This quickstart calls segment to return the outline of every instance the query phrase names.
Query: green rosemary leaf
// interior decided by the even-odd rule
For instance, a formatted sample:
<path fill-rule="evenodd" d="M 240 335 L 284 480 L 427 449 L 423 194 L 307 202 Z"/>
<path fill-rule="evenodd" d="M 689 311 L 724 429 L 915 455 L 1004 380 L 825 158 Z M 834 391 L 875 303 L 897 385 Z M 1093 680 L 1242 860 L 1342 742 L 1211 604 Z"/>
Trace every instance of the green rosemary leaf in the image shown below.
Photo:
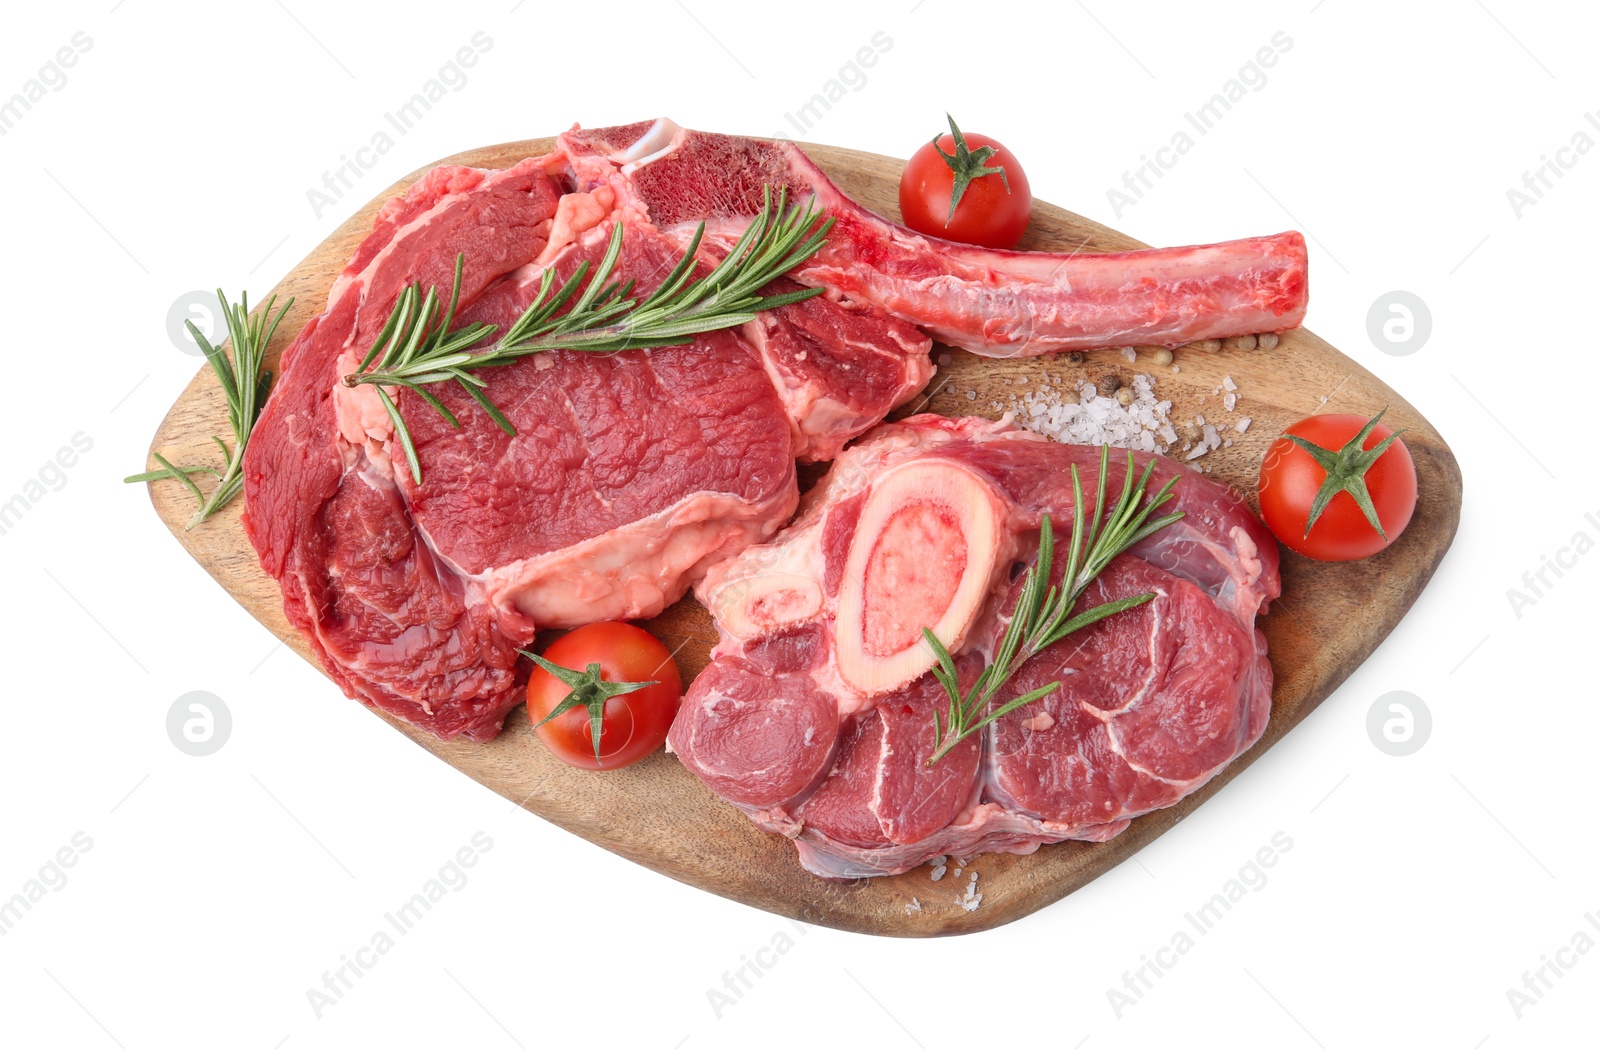
<path fill-rule="evenodd" d="M 216 293 L 225 319 L 232 356 L 205 337 L 191 321 L 185 324 L 214 373 L 227 403 L 234 444 L 231 450 L 219 436 L 211 436 L 222 455 L 224 466 L 221 470 L 207 466 L 174 466 L 157 453 L 152 456 L 164 469 L 136 474 L 125 478 L 125 483 L 150 482 L 167 479 L 181 481 L 196 497 L 200 507 L 185 527 L 194 528 L 237 497 L 243 487 L 243 462 L 248 440 L 272 387 L 272 373 L 264 369 L 267 347 L 295 301 L 291 297 L 275 314 L 276 296 L 271 297 L 253 317 L 250 313 L 248 295 L 241 294 L 238 304 L 230 305 L 220 288 Z M 204 495 L 189 475 L 209 472 L 219 480 L 209 496 Z"/>
<path fill-rule="evenodd" d="M 433 394 L 418 382 L 407 382 L 402 384 L 435 409 L 454 429 L 461 429 L 461 424 L 455 415 Z"/>
<path fill-rule="evenodd" d="M 418 484 L 422 483 L 421 467 L 410 434 L 398 409 L 384 388 L 378 387 L 377 392 L 401 442 L 412 473 L 413 481 Z"/>
<path fill-rule="evenodd" d="M 358 371 L 366 371 L 384 350 L 399 326 L 408 322 L 411 302 L 415 294 L 415 287 L 411 286 L 404 289 L 371 347 L 359 366 Z"/>
<path fill-rule="evenodd" d="M 178 472 L 186 474 L 209 473 L 220 478 L 220 472 L 213 467 L 205 466 L 189 466 L 174 468 L 163 467 L 160 469 L 147 471 L 123 478 L 124 483 L 139 483 L 162 479 L 172 479 L 174 469 Z"/>
<path fill-rule="evenodd" d="M 569 326 L 581 324 L 583 316 L 587 313 L 620 257 L 624 230 L 623 223 L 619 221 L 614 226 L 608 244 L 607 251 L 596 269 L 594 277 L 588 282 L 583 293 L 564 317 L 562 323 Z"/>
<path fill-rule="evenodd" d="M 1059 686 L 1060 682 L 1053 682 L 1006 702 L 969 726 L 966 735 L 979 731 L 994 721 L 1017 709 L 1053 693 Z"/>
<path fill-rule="evenodd" d="M 509 436 L 516 436 L 516 429 L 478 385 L 468 381 L 468 376 L 463 375 L 457 377 L 461 388 L 467 392 L 491 418 L 501 430 Z"/>
<path fill-rule="evenodd" d="M 230 502 L 242 492 L 243 484 L 243 473 L 235 472 L 230 476 L 214 491 L 212 499 L 208 501 L 212 505 L 212 509 L 207 509 L 202 512 L 207 516 L 217 508 Z M 190 524 L 197 523 L 206 517 L 200 516 Z"/>
<path fill-rule="evenodd" d="M 1147 603 L 1155 597 L 1154 593 L 1146 593 L 1103 603 L 1092 607 L 1079 614 L 1041 638 L 1040 649 L 1044 648 L 1077 631 L 1118 613 Z"/>
<path fill-rule="evenodd" d="M 1008 680 L 1033 656 L 1075 632 L 1111 616 L 1151 601 L 1155 594 L 1146 593 L 1106 602 L 1071 615 L 1093 580 L 1120 554 L 1185 515 L 1178 511 L 1150 521 L 1151 514 L 1170 501 L 1177 478 L 1168 481 L 1153 497 L 1146 497 L 1155 462 L 1151 459 L 1135 483 L 1133 456 L 1128 452 L 1122 492 L 1113 508 L 1105 503 L 1110 450 L 1102 445 L 1093 511 L 1088 513 L 1078 467 L 1072 466 L 1073 527 L 1060 586 L 1051 585 L 1055 546 L 1053 525 L 1049 513 L 1041 518 L 1038 555 L 1027 571 L 1011 618 L 991 659 L 965 697 L 954 680 L 952 656 L 927 629 L 924 637 L 939 662 L 934 672 L 950 699 L 950 713 L 942 725 L 938 713 L 934 713 L 935 745 L 927 764 L 932 765 L 964 739 L 1011 712 L 1052 693 L 1060 684 L 1056 681 L 993 707 L 993 699 Z"/>
<path fill-rule="evenodd" d="M 263 406 L 271 390 L 274 377 L 270 371 L 264 370 L 256 386 L 256 403 Z"/>
<path fill-rule="evenodd" d="M 175 467 L 167 460 L 158 453 L 152 453 L 153 457 L 163 468 L 164 474 L 183 483 L 195 497 L 198 505 L 203 507 L 205 503 L 205 496 L 198 487 L 190 478 L 187 470 L 181 470 Z"/>
<path fill-rule="evenodd" d="M 238 387 L 232 367 L 226 356 L 203 335 L 191 320 L 186 320 L 185 325 L 192 338 L 202 351 L 204 357 L 217 376 L 231 412 L 239 411 L 238 396 Z M 225 310 L 228 305 L 224 302 Z"/>
<path fill-rule="evenodd" d="M 659 286 L 641 301 L 634 297 L 634 280 L 613 278 L 624 245 L 625 223 L 614 223 L 605 253 L 595 266 L 584 259 L 564 281 L 547 267 L 532 302 L 495 343 L 480 346 L 498 331 L 495 326 L 476 323 L 453 328 L 463 277 L 464 257 L 458 254 L 447 305 L 441 306 L 438 290 L 412 285 L 400 293 L 378 337 L 356 371 L 342 378 L 345 386 L 408 387 L 454 425 L 460 425 L 438 398 L 422 388 L 455 380 L 505 433 L 515 435 L 515 428 L 484 392 L 485 382 L 471 372 L 509 364 L 531 354 L 556 350 L 604 353 L 682 345 L 703 334 L 749 323 L 762 311 L 798 303 L 823 292 L 812 287 L 762 297 L 759 291 L 821 250 L 834 220 L 820 219 L 813 203 L 790 208 L 785 191 L 763 190 L 763 206 L 724 257 L 705 276 L 695 276 L 705 225 L 700 223 L 681 257 Z M 412 435 L 392 398 L 385 394 L 385 406 L 418 483 L 422 483 Z"/>
<path fill-rule="evenodd" d="M 661 302 L 671 300 L 692 276 L 695 263 L 704 232 L 704 224 L 700 223 L 683 255 L 664 281 L 648 296 L 639 304 L 640 311 L 649 310 Z"/>
<path fill-rule="evenodd" d="M 455 265 L 451 295 L 443 317 L 439 325 L 439 331 L 449 331 L 459 302 L 459 297 L 464 265 L 464 256 L 458 252 L 455 261 Z"/>

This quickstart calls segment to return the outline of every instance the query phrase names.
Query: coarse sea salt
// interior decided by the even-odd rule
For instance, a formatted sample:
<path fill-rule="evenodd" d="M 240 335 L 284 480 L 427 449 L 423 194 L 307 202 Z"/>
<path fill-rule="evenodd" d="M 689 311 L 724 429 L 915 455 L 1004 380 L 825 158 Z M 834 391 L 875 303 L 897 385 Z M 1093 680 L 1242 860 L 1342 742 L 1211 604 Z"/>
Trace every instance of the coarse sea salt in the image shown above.
<path fill-rule="evenodd" d="M 1008 407 L 1020 425 L 1040 434 L 1067 443 L 1110 446 L 1153 452 L 1167 452 L 1178 437 L 1169 422 L 1171 402 L 1157 398 L 1152 377 L 1144 372 L 1134 376 L 1126 387 L 1134 395 L 1129 405 L 1123 405 L 1113 396 L 1103 396 L 1096 384 L 1079 379 L 1070 392 L 1045 380 L 1042 386 L 1013 397 Z M 1026 385 L 1028 381 L 1019 377 L 1018 384 Z"/>
<path fill-rule="evenodd" d="M 956 902 L 968 912 L 973 912 L 977 910 L 983 899 L 983 894 L 977 891 L 978 872 L 972 872 L 971 879 L 967 885 L 965 893 L 961 896 L 956 897 Z"/>
<path fill-rule="evenodd" d="M 1185 461 L 1191 463 L 1195 460 L 1219 448 L 1224 447 L 1223 439 L 1215 426 L 1206 422 L 1203 414 L 1195 417 L 1194 425 L 1200 429 L 1200 435 L 1191 445 L 1187 446 L 1188 450 L 1184 457 Z M 1200 464 L 1194 464 L 1196 469 L 1201 469 Z M 1209 467 L 1203 468 L 1209 472 Z"/>

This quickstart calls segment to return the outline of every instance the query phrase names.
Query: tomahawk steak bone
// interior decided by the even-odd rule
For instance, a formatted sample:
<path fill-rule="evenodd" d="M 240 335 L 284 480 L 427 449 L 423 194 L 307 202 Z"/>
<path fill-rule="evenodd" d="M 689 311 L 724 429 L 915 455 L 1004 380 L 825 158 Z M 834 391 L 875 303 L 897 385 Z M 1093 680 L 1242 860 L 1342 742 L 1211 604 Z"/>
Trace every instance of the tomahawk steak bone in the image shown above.
<path fill-rule="evenodd" d="M 690 131 L 663 119 L 604 129 L 568 132 L 559 140 L 573 156 L 589 155 L 600 164 L 575 164 L 580 178 L 611 184 L 640 203 L 658 228 L 682 244 L 704 220 L 711 240 L 730 244 L 760 207 L 763 186 L 784 186 L 793 200 L 809 197 L 836 222 L 826 247 L 793 274 L 799 282 L 876 305 L 916 325 L 941 342 L 987 356 L 1009 357 L 1132 345 L 1179 345 L 1193 341 L 1284 330 L 1301 324 L 1307 304 L 1307 258 L 1304 238 L 1296 231 L 1211 245 L 1108 254 L 1005 251 L 969 246 L 919 234 L 874 215 L 847 197 L 795 144 Z"/>
<path fill-rule="evenodd" d="M 933 764 L 933 713 L 948 705 L 920 630 L 926 625 L 955 654 L 966 685 L 993 654 L 1021 591 L 1020 569 L 1037 551 L 1041 515 L 1049 513 L 1060 537 L 1053 571 L 1059 584 L 1075 512 L 1069 471 L 1076 465 L 1085 482 L 1085 514 L 1092 514 L 1099 450 L 1051 442 L 1006 423 L 923 415 L 881 426 L 843 453 L 807 497 L 800 517 L 775 538 L 711 569 L 696 591 L 715 617 L 722 639 L 681 706 L 668 743 L 690 770 L 763 827 L 795 839 L 803 865 L 819 875 L 842 878 L 903 872 L 935 856 L 1032 851 L 1044 842 L 1109 839 L 1139 814 L 1172 804 L 1199 787 L 1260 738 L 1270 712 L 1271 672 L 1254 616 L 1279 593 L 1276 542 L 1230 489 L 1156 456 L 1151 490 L 1176 477 L 1172 505 L 1186 516 L 1114 560 L 1089 588 L 1080 609 L 1150 591 L 1155 600 L 1108 618 L 1036 654 L 1001 691 L 997 703 L 1056 681 L 1057 691 L 1002 718 Z M 1113 455 L 1107 491 L 1121 492 L 1126 459 Z"/>
<path fill-rule="evenodd" d="M 1201 249 L 1093 258 L 980 252 L 910 234 L 853 206 L 794 146 L 692 132 L 661 121 L 561 135 L 555 151 L 500 171 L 440 166 L 380 210 L 373 229 L 330 289 L 327 306 L 285 349 L 277 384 L 245 455 L 246 528 L 265 570 L 281 583 L 285 612 L 347 694 L 444 737 L 492 738 L 517 699 L 518 653 L 539 628 L 656 614 L 718 563 L 772 534 L 796 508 L 795 458 L 827 460 L 927 383 L 929 339 L 914 324 L 984 352 L 1026 352 L 1095 342 L 1168 341 L 1292 326 L 1304 309 L 1304 255 L 1296 234 Z M 600 256 L 616 222 L 627 228 L 619 271 L 644 295 L 661 280 L 701 219 L 709 227 L 699 261 L 709 268 L 749 221 L 767 184 L 814 197 L 837 222 L 826 252 L 793 276 L 830 294 L 765 313 L 743 328 L 701 336 L 688 346 L 599 357 L 558 351 L 487 372 L 487 391 L 518 429 L 508 438 L 454 386 L 436 388 L 463 424 L 455 431 L 409 392 L 398 404 L 416 441 L 424 481 L 413 483 L 374 390 L 341 385 L 372 345 L 402 288 L 415 281 L 447 293 L 457 253 L 466 256 L 460 318 L 506 326 L 530 301 L 547 269 L 564 276 Z"/>

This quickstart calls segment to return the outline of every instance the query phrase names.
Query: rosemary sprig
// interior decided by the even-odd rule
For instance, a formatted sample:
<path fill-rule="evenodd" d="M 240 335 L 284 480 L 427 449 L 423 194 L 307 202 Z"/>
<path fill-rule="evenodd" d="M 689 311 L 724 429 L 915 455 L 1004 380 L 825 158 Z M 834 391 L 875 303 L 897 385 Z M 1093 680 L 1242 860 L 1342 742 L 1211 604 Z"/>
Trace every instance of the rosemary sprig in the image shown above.
<path fill-rule="evenodd" d="M 1050 583 L 1054 552 L 1053 528 L 1048 513 L 1042 517 L 1037 561 L 1028 571 L 1018 601 L 992 661 L 983 668 L 970 690 L 963 696 L 953 656 L 930 630 L 924 628 L 924 637 L 938 659 L 933 672 L 946 691 L 950 702 L 945 719 L 934 713 L 935 748 L 927 763 L 932 766 L 961 740 L 1015 710 L 1050 694 L 1060 685 L 1056 681 L 987 710 L 1001 687 L 1034 655 L 1072 633 L 1119 612 L 1147 603 L 1156 595 L 1146 593 L 1103 603 L 1071 617 L 1070 613 L 1094 579 L 1116 557 L 1149 536 L 1184 517 L 1180 511 L 1151 520 L 1152 514 L 1170 500 L 1177 478 L 1170 479 L 1151 500 L 1145 497 L 1155 460 L 1148 463 L 1136 484 L 1130 452 L 1120 499 L 1108 513 L 1105 506 L 1109 450 L 1102 445 L 1095 508 L 1086 533 L 1082 484 L 1076 464 L 1071 468 L 1074 514 L 1069 552 L 1060 589 Z"/>
<path fill-rule="evenodd" d="M 634 281 L 611 280 L 623 243 L 624 223 L 616 222 L 606 251 L 591 278 L 587 259 L 557 288 L 554 270 L 545 269 L 537 295 L 523 313 L 494 344 L 477 350 L 469 349 L 496 334 L 497 326 L 477 323 L 451 328 L 460 293 L 463 257 L 458 254 L 449 302 L 443 308 L 434 290 L 413 285 L 404 291 L 360 368 L 342 379 L 346 386 L 374 385 L 405 453 L 415 483 L 422 483 L 421 468 L 410 431 L 387 388 L 408 388 L 458 430 L 461 422 L 426 386 L 454 380 L 509 435 L 517 430 L 484 392 L 486 381 L 474 371 L 508 364 L 532 354 L 559 349 L 602 353 L 678 345 L 691 341 L 695 335 L 745 324 L 761 312 L 822 294 L 820 287 L 761 297 L 758 290 L 821 250 L 834 219 L 818 221 L 814 205 L 788 207 L 786 190 L 779 190 L 775 207 L 770 186 L 764 190 L 762 208 L 719 264 L 702 278 L 693 276 L 705 224 L 701 223 L 680 260 L 660 286 L 640 301 L 632 297 Z"/>
<path fill-rule="evenodd" d="M 213 345 L 190 320 L 185 325 L 216 374 L 227 401 L 234 444 L 231 450 L 221 438 L 211 437 L 222 453 L 224 467 L 221 471 L 209 466 L 175 466 L 159 453 L 151 453 L 162 468 L 126 477 L 125 484 L 170 479 L 183 483 L 195 497 L 199 508 L 185 527 L 191 529 L 217 512 L 243 490 L 242 463 L 248 439 L 271 387 L 272 373 L 263 370 L 266 347 L 295 300 L 291 297 L 273 317 L 274 295 L 256 315 L 251 317 L 247 294 L 242 292 L 238 304 L 230 305 L 220 288 L 216 291 L 226 322 L 233 355 L 232 362 L 219 346 Z M 210 472 L 218 481 L 210 496 L 206 496 L 190 475 Z"/>

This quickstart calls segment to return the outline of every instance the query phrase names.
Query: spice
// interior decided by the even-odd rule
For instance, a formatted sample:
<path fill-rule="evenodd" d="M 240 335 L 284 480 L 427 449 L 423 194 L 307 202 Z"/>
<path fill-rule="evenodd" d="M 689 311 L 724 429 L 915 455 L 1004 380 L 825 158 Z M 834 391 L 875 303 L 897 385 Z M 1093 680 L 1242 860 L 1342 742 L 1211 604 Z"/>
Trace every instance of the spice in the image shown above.
<path fill-rule="evenodd" d="M 1115 396 L 1103 396 L 1097 385 L 1078 380 L 1071 389 L 1047 382 L 1012 399 L 1008 407 L 1021 426 L 1066 443 L 1101 444 L 1150 452 L 1167 451 L 1177 438 L 1169 423 L 1170 401 L 1157 399 L 1153 377 L 1141 372 L 1119 386 Z"/>

